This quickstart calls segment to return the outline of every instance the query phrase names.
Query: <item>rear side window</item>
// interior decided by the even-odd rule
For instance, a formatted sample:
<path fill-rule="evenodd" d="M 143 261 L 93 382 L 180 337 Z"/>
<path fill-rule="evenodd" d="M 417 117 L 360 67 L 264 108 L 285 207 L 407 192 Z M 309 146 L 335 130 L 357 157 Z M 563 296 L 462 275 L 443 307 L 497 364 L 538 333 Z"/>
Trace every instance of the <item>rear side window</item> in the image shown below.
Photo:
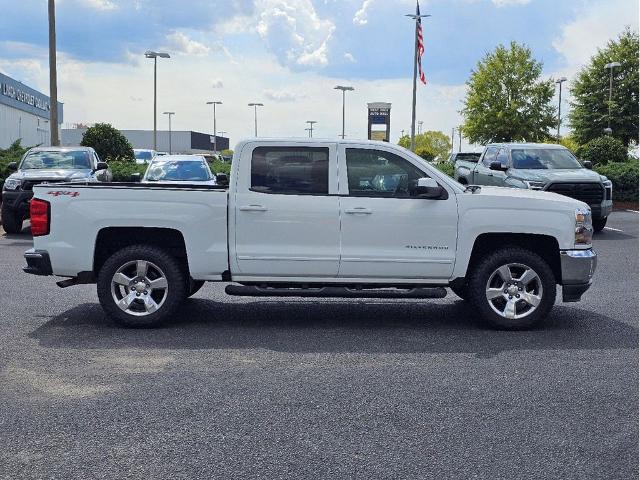
<path fill-rule="evenodd" d="M 274 194 L 295 194 L 328 195 L 329 157 L 329 149 L 313 147 L 256 147 L 252 153 L 251 168 L 251 191 Z"/>

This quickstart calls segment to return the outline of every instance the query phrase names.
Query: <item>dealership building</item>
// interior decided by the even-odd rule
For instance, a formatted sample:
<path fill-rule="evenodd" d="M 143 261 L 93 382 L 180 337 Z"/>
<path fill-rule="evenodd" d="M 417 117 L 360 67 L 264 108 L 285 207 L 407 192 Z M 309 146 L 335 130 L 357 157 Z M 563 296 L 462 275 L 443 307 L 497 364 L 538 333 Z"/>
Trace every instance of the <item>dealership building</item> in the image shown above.
<path fill-rule="evenodd" d="M 171 131 L 171 147 L 170 149 L 169 131 L 163 130 L 157 130 L 157 150 L 163 152 L 170 152 L 176 154 L 187 154 L 210 153 L 214 150 L 214 139 L 213 135 L 192 131 Z M 119 130 L 129 141 L 134 148 L 139 149 L 153 149 L 153 130 Z M 86 128 L 75 128 L 73 129 L 62 129 L 61 138 L 61 144 L 64 146 L 79 146 Z M 229 138 L 217 135 L 216 140 L 216 147 L 218 151 L 224 150 L 229 148 Z"/>
<path fill-rule="evenodd" d="M 19 138 L 23 146 L 50 145 L 50 101 L 49 97 L 38 91 L 25 85 L 20 82 L 0 73 L 0 148 L 5 149 Z M 58 101 L 58 130 L 63 121 L 63 105 Z"/>

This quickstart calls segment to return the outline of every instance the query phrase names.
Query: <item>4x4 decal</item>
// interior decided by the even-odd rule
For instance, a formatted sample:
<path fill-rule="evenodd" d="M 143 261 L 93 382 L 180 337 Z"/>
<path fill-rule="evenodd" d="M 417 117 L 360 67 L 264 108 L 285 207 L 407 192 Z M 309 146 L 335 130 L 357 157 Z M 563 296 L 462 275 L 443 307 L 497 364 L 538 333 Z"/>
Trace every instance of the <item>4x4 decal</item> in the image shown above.
<path fill-rule="evenodd" d="M 56 191 L 51 191 L 47 192 L 47 195 L 51 195 L 57 197 L 62 195 L 67 196 L 75 197 L 79 196 L 79 192 L 72 191 L 58 190 Z"/>

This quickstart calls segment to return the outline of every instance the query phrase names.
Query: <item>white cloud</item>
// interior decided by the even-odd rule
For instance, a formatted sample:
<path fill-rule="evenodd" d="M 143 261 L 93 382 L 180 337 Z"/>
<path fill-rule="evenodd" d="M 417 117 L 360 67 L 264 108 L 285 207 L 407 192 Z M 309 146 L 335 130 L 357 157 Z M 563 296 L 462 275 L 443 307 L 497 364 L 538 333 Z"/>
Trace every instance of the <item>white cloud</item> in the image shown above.
<path fill-rule="evenodd" d="M 175 32 L 166 36 L 170 43 L 170 48 L 175 52 L 190 55 L 194 55 L 198 56 L 207 55 L 211 51 L 209 47 L 201 43 L 191 39 L 188 36 L 181 32 Z"/>
<path fill-rule="evenodd" d="M 95 9 L 105 11 L 114 10 L 118 8 L 114 2 L 110 0 L 84 0 L 84 3 L 88 6 Z"/>
<path fill-rule="evenodd" d="M 368 23 L 367 15 L 367 11 L 373 1 L 374 0 L 364 0 L 359 10 L 357 10 L 354 16 L 353 21 L 354 25 L 364 25 Z"/>
<path fill-rule="evenodd" d="M 212 81 L 212 88 L 216 89 L 221 88 L 223 88 L 223 82 L 221 79 L 217 78 Z"/>
<path fill-rule="evenodd" d="M 306 94 L 302 93 L 298 93 L 287 89 L 282 89 L 280 90 L 265 90 L 263 93 L 266 98 L 272 100 L 276 102 L 292 102 L 301 99 L 306 98 Z"/>
<path fill-rule="evenodd" d="M 356 59 L 355 58 L 351 53 L 347 52 L 345 52 L 343 56 L 343 58 L 349 62 L 354 63 L 356 63 Z"/>
<path fill-rule="evenodd" d="M 256 0 L 256 9 L 259 13 L 256 20 L 256 30 L 261 37 L 265 39 L 269 47 L 283 64 L 291 66 L 295 65 L 313 67 L 324 66 L 328 64 L 328 42 L 335 29 L 334 23 L 327 19 L 320 18 L 310 0 Z"/>
<path fill-rule="evenodd" d="M 495 6 L 500 7 L 515 5 L 524 5 L 528 4 L 532 0 L 492 0 L 492 2 Z"/>

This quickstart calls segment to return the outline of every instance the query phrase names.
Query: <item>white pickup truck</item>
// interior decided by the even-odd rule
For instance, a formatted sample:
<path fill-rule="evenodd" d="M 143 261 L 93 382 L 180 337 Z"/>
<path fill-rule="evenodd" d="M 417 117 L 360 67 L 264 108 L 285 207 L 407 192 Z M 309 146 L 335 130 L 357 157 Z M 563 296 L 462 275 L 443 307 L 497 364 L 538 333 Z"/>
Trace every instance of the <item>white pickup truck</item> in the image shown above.
<path fill-rule="evenodd" d="M 515 329 L 527 328 L 547 317 L 556 299 L 556 285 L 562 285 L 564 302 L 578 301 L 591 284 L 597 258 L 592 248 L 591 212 L 585 203 L 553 193 L 494 187 L 462 186 L 406 149 L 387 143 L 362 141 L 254 139 L 241 142 L 235 150 L 228 186 L 123 184 L 113 183 L 37 185 L 30 210 L 34 247 L 25 253 L 27 273 L 69 277 L 57 283 L 62 288 L 81 283 L 97 283 L 98 299 L 109 316 L 124 326 L 153 326 L 180 313 L 180 305 L 206 281 L 227 282 L 227 295 L 394 298 L 443 298 L 447 288 L 471 303 L 478 316 L 496 328 Z"/>

